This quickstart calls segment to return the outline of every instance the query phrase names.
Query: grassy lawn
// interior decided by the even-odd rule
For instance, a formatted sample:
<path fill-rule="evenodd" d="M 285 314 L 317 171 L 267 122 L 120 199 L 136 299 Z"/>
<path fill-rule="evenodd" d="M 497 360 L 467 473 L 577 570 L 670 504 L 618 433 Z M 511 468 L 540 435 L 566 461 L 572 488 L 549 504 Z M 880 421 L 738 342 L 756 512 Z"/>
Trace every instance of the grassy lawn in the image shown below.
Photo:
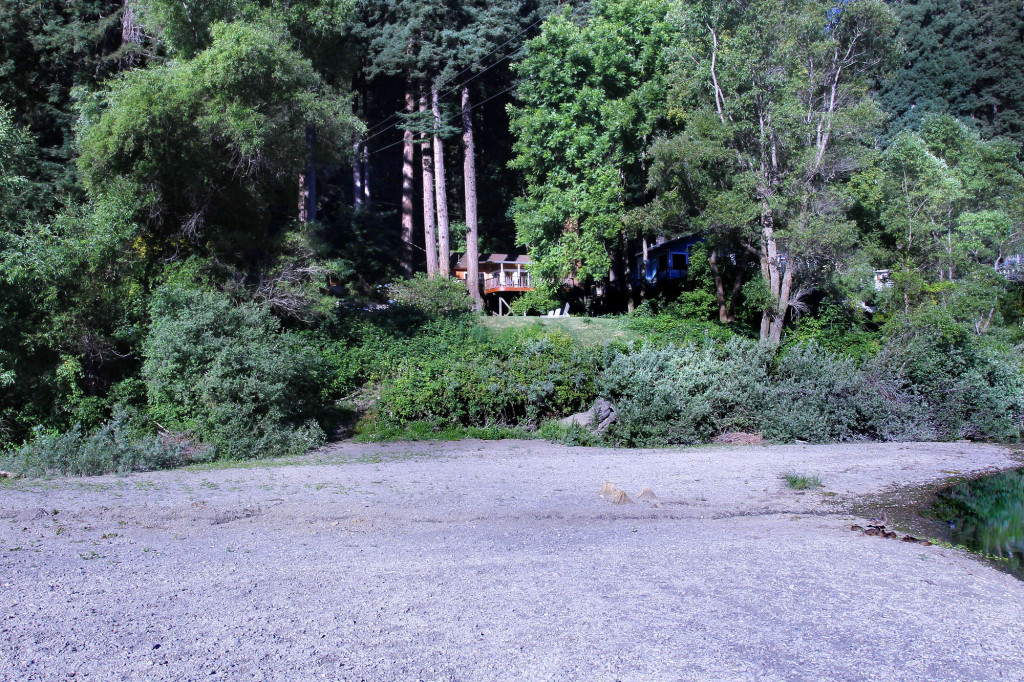
<path fill-rule="evenodd" d="M 528 316 L 509 316 L 503 317 L 490 316 L 480 319 L 480 324 L 496 335 L 507 329 L 518 329 L 530 327 L 538 328 L 548 331 L 563 331 L 579 342 L 588 345 L 600 345 L 608 341 L 623 341 L 628 342 L 643 339 L 640 333 L 625 328 L 619 319 L 611 318 L 589 318 L 585 317 L 551 318 Z"/>

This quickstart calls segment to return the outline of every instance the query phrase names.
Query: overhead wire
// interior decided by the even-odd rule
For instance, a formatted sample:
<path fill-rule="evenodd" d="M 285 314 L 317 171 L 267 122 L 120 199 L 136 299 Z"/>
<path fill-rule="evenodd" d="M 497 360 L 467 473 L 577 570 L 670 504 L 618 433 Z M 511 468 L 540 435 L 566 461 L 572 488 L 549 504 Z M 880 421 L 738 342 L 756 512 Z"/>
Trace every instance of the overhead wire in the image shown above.
<path fill-rule="evenodd" d="M 556 12 L 553 11 L 547 15 L 539 18 L 487 54 L 477 60 L 450 77 L 436 84 L 435 88 L 439 89 L 458 78 L 471 69 L 495 54 L 517 38 L 530 30 Z M 385 125 L 402 114 L 404 110 L 400 109 L 392 114 L 387 118 L 368 129 L 367 133 L 372 134 L 363 141 L 368 140 L 382 132 L 372 133 L 378 128 Z M 499 60 L 493 66 L 503 61 Z"/>
<path fill-rule="evenodd" d="M 501 91 L 473 104 L 470 108 L 459 113 L 444 120 L 445 124 L 461 118 L 467 112 L 471 112 L 479 106 L 481 106 L 496 97 L 500 97 L 507 92 L 518 87 L 518 85 L 511 85 Z M 367 154 L 368 157 L 371 157 L 387 150 L 390 150 L 390 148 L 406 142 L 403 138 L 383 146 L 376 150 Z"/>
<path fill-rule="evenodd" d="M 510 53 L 487 68 L 473 75 L 473 76 L 454 88 L 448 90 L 445 94 L 453 92 L 483 73 L 492 68 L 503 61 L 512 57 L 519 52 L 525 49 L 526 45 L 524 44 L 514 52 Z M 614 35 L 623 30 L 627 29 L 656 11 L 659 7 L 655 6 L 654 8 L 636 18 L 628 24 L 616 30 L 611 34 L 605 35 Z M 513 85 L 501 91 L 470 107 L 467 111 L 471 111 L 477 107 L 482 105 L 505 93 L 515 89 L 519 85 Z M 368 153 L 369 157 L 406 142 L 402 139 L 390 144 Z M 460 111 L 455 115 L 449 118 L 444 122 L 449 122 L 460 118 L 464 112 Z M 577 14 L 586 5 L 582 4 L 568 17 L 571 18 Z M 363 140 L 364 143 L 385 131 L 381 131 L 374 135 Z M 498 50 L 494 50 L 492 54 Z"/>
<path fill-rule="evenodd" d="M 551 16 L 555 15 L 556 10 L 543 17 L 539 18 L 531 24 L 487 54 L 466 67 L 451 77 L 438 83 L 435 88 L 439 90 L 496 53 L 514 40 Z M 511 59 L 526 48 L 525 42 L 520 47 L 497 60 L 492 64 L 477 72 L 462 82 L 438 94 L 439 99 L 444 97 L 460 89 L 484 73 L 505 61 Z M 369 129 L 366 136 L 361 140 L 363 144 L 391 130 L 393 126 L 387 125 L 393 120 L 399 118 L 405 112 L 404 108 L 398 110 L 385 119 Z M 583 3 L 569 15 L 570 20 L 587 6 Z M 386 126 L 379 130 L 382 126 Z"/>

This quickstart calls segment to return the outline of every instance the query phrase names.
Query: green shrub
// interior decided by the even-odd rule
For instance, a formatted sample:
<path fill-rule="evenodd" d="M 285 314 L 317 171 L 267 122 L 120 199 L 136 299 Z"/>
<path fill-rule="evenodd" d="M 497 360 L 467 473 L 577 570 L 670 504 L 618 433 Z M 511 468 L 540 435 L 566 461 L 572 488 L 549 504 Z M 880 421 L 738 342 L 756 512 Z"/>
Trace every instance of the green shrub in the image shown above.
<path fill-rule="evenodd" d="M 349 395 L 367 384 L 375 384 L 391 379 L 409 359 L 444 357 L 464 347 L 477 345 L 486 341 L 487 332 L 474 323 L 474 318 L 467 315 L 444 316 L 430 313 L 421 308 L 396 304 L 383 307 L 363 307 L 342 304 L 338 307 L 335 314 L 314 332 L 303 332 L 302 337 L 307 347 L 317 353 L 321 363 L 319 380 L 325 391 L 325 399 L 335 399 Z"/>
<path fill-rule="evenodd" d="M 625 327 L 644 335 L 649 343 L 660 345 L 672 345 L 700 344 L 713 340 L 725 343 L 744 330 L 719 324 L 708 320 L 708 316 L 699 308 L 709 302 L 703 299 L 706 292 L 698 291 L 685 294 L 680 302 L 665 304 L 648 301 L 640 306 L 624 320 Z"/>
<path fill-rule="evenodd" d="M 533 289 L 515 298 L 511 305 L 513 315 L 543 315 L 557 308 L 562 308 L 564 302 L 560 299 L 558 290 L 549 282 L 538 278 Z"/>
<path fill-rule="evenodd" d="M 595 446 L 602 444 L 602 438 L 585 427 L 575 424 L 565 425 L 557 421 L 548 421 L 541 425 L 538 434 L 542 439 L 570 446 Z"/>
<path fill-rule="evenodd" d="M 937 438 L 954 440 L 959 438 L 1018 440 L 1024 428 L 1024 363 L 1018 348 L 1001 344 L 998 339 L 974 334 L 972 330 L 958 323 L 940 306 L 921 308 L 913 317 L 893 319 L 887 329 L 887 344 L 871 368 L 874 373 L 916 395 L 927 414 L 927 419 Z"/>
<path fill-rule="evenodd" d="M 823 487 L 823 484 L 818 476 L 814 475 L 805 475 L 793 473 L 782 474 L 782 478 L 786 483 L 789 488 L 796 490 L 804 490 Z"/>
<path fill-rule="evenodd" d="M 422 312 L 431 317 L 455 317 L 468 314 L 472 311 L 472 302 L 465 285 L 458 280 L 438 277 L 428 278 L 424 273 L 417 273 L 412 279 L 400 281 L 388 285 L 387 290 L 389 297 L 398 305 L 412 308 Z"/>
<path fill-rule="evenodd" d="M 790 347 L 806 344 L 812 342 L 831 353 L 861 359 L 873 358 L 879 352 L 881 339 L 879 334 L 866 331 L 855 318 L 853 311 L 836 304 L 824 305 L 818 316 L 803 316 L 785 335 L 785 346 Z"/>
<path fill-rule="evenodd" d="M 835 355 L 812 342 L 787 349 L 780 354 L 773 373 L 773 380 L 768 392 L 768 409 L 762 421 L 762 432 L 769 440 L 782 441 L 803 440 L 818 443 L 864 440 L 930 440 L 935 438 L 919 399 L 903 386 L 873 375 L 862 368 L 859 362 L 847 356 Z"/>
<path fill-rule="evenodd" d="M 564 333 L 538 333 L 531 330 L 510 330 L 493 340 L 485 335 L 463 338 L 467 343 L 438 354 L 425 353 L 404 356 L 395 375 L 383 385 L 377 407 L 378 418 L 387 424 L 395 425 L 420 420 L 464 426 L 534 426 L 543 419 L 575 412 L 594 399 L 594 383 L 601 356 L 575 343 Z"/>
<path fill-rule="evenodd" d="M 904 385 L 862 370 L 855 359 L 836 356 L 812 343 L 788 349 L 780 354 L 770 346 L 736 338 L 724 344 L 708 343 L 679 348 L 646 346 L 634 353 L 617 357 L 598 379 L 599 394 L 614 403 L 619 415 L 606 436 L 614 444 L 633 446 L 700 443 L 726 431 L 759 432 L 772 441 L 834 442 L 867 439 L 900 440 L 935 438 L 919 397 Z"/>
<path fill-rule="evenodd" d="M 735 338 L 724 344 L 706 343 L 700 346 L 690 345 L 681 348 L 645 346 L 632 354 L 617 356 L 598 380 L 598 393 L 616 406 L 618 418 L 608 431 L 608 439 L 617 445 L 640 446 L 706 442 L 720 432 L 734 430 L 759 430 L 766 405 L 769 366 L 773 354 L 768 347 Z"/>
<path fill-rule="evenodd" d="M 279 323 L 266 309 L 253 304 L 234 306 L 223 293 L 166 288 L 157 291 L 152 307 L 152 326 L 144 347 L 143 377 L 146 381 L 151 415 L 169 429 L 194 432 L 204 441 L 215 446 L 218 458 L 237 459 L 297 454 L 324 441 L 323 432 L 313 419 L 320 410 L 320 359 L 302 343 L 300 335 L 281 331 Z"/>
<path fill-rule="evenodd" d="M 1 458 L 0 465 L 5 471 L 28 476 L 69 475 L 89 476 L 113 473 L 123 474 L 132 471 L 166 468 L 209 459 L 212 451 L 198 446 L 183 434 L 176 437 L 146 435 L 135 423 L 128 412 L 118 407 L 109 421 L 90 434 L 84 434 L 79 424 L 62 434 L 47 433 L 40 426 L 32 440 Z"/>

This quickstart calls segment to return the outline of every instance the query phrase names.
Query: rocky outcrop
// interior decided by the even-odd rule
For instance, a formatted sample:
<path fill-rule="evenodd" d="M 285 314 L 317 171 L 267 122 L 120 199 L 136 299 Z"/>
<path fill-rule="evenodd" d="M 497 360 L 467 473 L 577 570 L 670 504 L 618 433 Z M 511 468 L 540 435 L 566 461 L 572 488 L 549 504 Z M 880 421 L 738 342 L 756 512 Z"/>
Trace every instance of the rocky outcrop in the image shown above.
<path fill-rule="evenodd" d="M 617 413 L 613 404 L 605 399 L 598 399 L 589 410 L 569 416 L 561 420 L 561 424 L 568 426 L 580 426 L 599 433 L 604 433 L 617 418 Z"/>

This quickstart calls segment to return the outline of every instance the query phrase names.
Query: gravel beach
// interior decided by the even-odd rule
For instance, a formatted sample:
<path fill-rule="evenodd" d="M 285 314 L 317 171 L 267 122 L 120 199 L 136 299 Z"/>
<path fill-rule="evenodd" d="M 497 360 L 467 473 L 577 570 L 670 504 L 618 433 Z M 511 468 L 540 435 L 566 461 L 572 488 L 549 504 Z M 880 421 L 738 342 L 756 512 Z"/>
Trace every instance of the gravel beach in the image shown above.
<path fill-rule="evenodd" d="M 0 680 L 723 680 L 1024 680 L 1024 583 L 959 550 L 894 541 L 849 531 L 863 500 L 953 476 L 1022 466 L 1010 449 L 980 444 L 877 444 L 766 446 L 647 450 L 569 448 L 538 441 L 462 442 L 455 443 L 339 444 L 285 463 L 144 473 L 120 477 L 8 481 L 0 484 Z M 825 487 L 797 494 L 780 478 L 785 472 L 818 476 Z M 608 480 L 633 500 L 617 506 L 597 494 Z M 652 502 L 635 499 L 646 486 L 658 496 Z"/>

